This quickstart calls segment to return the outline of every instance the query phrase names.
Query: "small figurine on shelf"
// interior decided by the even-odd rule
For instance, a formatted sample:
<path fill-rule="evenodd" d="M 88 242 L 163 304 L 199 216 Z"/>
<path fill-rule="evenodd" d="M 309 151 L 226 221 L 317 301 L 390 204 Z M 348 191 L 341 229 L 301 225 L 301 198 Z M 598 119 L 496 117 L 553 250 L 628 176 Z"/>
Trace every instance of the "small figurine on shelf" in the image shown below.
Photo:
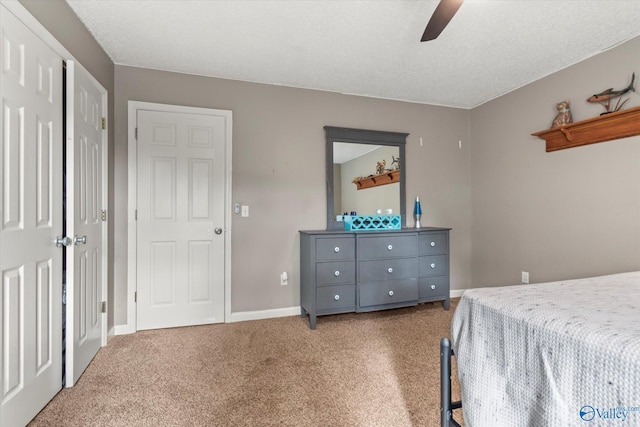
<path fill-rule="evenodd" d="M 551 128 L 559 127 L 573 122 L 572 115 L 570 109 L 570 101 L 566 100 L 556 104 L 556 108 L 558 112 L 552 124 Z"/>
<path fill-rule="evenodd" d="M 377 162 L 376 167 L 376 172 L 377 174 L 381 174 L 384 173 L 385 170 L 386 160 L 383 159 L 381 162 Z"/>
<path fill-rule="evenodd" d="M 631 91 L 635 91 L 634 87 L 635 71 L 632 75 L 631 81 L 628 87 L 620 90 L 613 90 L 613 88 L 610 88 L 599 93 L 593 95 L 587 99 L 587 102 L 594 103 L 600 103 L 604 107 L 606 111 L 600 115 L 607 114 L 613 112 L 620 111 L 624 105 L 628 102 L 629 98 L 627 98 L 623 102 L 621 97 Z M 611 98 L 620 97 L 612 111 L 611 107 Z"/>
<path fill-rule="evenodd" d="M 391 168 L 390 170 L 399 170 L 400 167 L 399 162 L 399 156 L 397 159 L 396 157 L 392 155 L 392 159 Z M 395 164 L 395 168 L 394 166 Z"/>
<path fill-rule="evenodd" d="M 414 206 L 414 210 L 415 228 L 421 228 L 421 219 L 422 211 L 420 202 L 419 197 L 416 197 L 415 205 Z"/>

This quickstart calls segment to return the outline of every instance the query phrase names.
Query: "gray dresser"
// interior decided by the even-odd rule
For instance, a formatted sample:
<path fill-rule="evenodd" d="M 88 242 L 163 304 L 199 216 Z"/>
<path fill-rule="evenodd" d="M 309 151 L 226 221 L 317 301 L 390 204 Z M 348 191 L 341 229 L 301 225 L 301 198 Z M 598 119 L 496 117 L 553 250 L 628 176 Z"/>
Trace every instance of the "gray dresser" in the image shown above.
<path fill-rule="evenodd" d="M 349 232 L 343 231 L 300 231 L 301 291 L 301 313 L 304 318 L 308 313 L 311 329 L 316 329 L 316 316 L 352 312 L 362 312 L 411 306 L 422 302 L 442 301 L 445 309 L 449 309 L 449 228 L 407 228 L 402 230 Z"/>

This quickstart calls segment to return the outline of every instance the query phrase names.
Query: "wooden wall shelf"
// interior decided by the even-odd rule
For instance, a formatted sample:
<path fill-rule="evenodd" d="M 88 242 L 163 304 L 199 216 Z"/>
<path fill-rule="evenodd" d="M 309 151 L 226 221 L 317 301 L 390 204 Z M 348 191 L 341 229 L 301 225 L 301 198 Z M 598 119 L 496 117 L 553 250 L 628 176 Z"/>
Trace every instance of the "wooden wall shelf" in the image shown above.
<path fill-rule="evenodd" d="M 589 119 L 531 134 L 546 141 L 546 151 L 548 152 L 590 144 L 639 135 L 640 135 L 640 106 L 636 108 L 615 112 Z"/>
<path fill-rule="evenodd" d="M 358 179 L 354 179 L 353 182 L 357 186 L 357 190 L 360 190 L 373 187 L 390 184 L 396 182 L 400 182 L 400 170 L 393 170 L 395 171 L 390 171 L 364 178 Z"/>

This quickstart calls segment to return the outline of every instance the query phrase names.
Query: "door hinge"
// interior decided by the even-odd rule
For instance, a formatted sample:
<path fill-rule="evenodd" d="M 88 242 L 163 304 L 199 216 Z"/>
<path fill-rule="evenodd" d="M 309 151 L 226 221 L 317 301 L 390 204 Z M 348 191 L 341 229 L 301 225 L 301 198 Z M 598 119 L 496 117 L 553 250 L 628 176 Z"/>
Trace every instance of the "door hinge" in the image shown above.
<path fill-rule="evenodd" d="M 138 303 L 137 302 L 137 291 L 135 291 L 134 294 L 134 302 Z"/>
<path fill-rule="evenodd" d="M 101 121 L 101 125 L 103 130 L 107 129 L 106 128 L 106 118 L 103 117 Z"/>
<path fill-rule="evenodd" d="M 103 222 L 107 220 L 107 212 L 106 210 L 102 210 L 101 213 L 101 219 Z"/>
<path fill-rule="evenodd" d="M 138 218 L 138 212 L 136 208 L 134 215 L 134 218 L 137 222 Z"/>
<path fill-rule="evenodd" d="M 106 303 L 107 305 L 106 301 L 103 301 L 101 305 L 101 313 L 106 313 Z"/>
<path fill-rule="evenodd" d="M 136 126 L 135 131 L 135 138 L 137 141 L 138 137 L 138 129 Z"/>

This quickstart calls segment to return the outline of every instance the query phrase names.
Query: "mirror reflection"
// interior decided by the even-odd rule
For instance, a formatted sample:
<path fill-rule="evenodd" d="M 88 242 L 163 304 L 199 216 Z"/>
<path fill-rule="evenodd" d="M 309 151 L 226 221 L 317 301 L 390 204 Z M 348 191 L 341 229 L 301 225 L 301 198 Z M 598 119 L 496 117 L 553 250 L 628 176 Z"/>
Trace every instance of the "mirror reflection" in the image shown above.
<path fill-rule="evenodd" d="M 400 215 L 402 227 L 406 227 L 405 149 L 407 133 L 325 126 L 326 146 L 326 206 L 327 230 L 344 230 L 344 222 L 337 220 L 336 216 L 346 211 L 350 213 L 355 211 L 357 215 L 374 215 L 379 208 L 383 215 L 390 209 L 393 215 Z M 360 177 L 364 180 L 356 180 L 361 189 L 358 191 L 353 179 Z M 356 169 L 351 166 L 361 162 L 364 167 Z M 360 153 L 347 155 L 345 151 L 356 151 Z M 334 157 L 334 146 L 340 153 Z M 336 172 L 341 178 L 333 176 Z M 394 151 L 384 151 L 389 149 Z"/>
<path fill-rule="evenodd" d="M 334 208 L 334 217 L 342 214 L 356 212 L 357 215 L 375 215 L 378 210 L 383 214 L 400 214 L 400 187 L 399 170 L 401 166 L 399 160 L 400 156 L 399 147 L 395 146 L 334 142 L 333 147 Z"/>

